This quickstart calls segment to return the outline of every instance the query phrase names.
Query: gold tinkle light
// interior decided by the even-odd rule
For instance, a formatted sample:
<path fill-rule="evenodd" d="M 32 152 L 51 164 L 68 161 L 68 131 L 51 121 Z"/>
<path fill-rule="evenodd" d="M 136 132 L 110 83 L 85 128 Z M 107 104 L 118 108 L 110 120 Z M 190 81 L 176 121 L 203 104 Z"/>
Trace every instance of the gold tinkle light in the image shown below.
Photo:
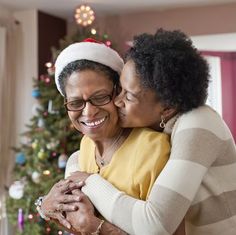
<path fill-rule="evenodd" d="M 91 25 L 95 18 L 94 12 L 91 8 L 90 6 L 86 5 L 82 5 L 78 7 L 77 7 L 75 11 L 75 15 L 74 16 L 77 23 L 80 24 L 85 27 L 89 25 Z"/>

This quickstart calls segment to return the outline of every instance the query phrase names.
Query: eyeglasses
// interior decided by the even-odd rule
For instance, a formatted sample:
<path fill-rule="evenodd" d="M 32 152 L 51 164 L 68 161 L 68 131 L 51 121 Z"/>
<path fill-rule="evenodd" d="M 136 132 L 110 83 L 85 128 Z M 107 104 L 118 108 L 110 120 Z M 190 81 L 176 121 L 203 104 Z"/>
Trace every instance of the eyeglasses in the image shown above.
<path fill-rule="evenodd" d="M 64 103 L 64 105 L 67 111 L 80 111 L 84 109 L 85 107 L 87 102 L 88 102 L 95 106 L 102 106 L 107 104 L 111 102 L 113 96 L 114 88 L 112 92 L 110 95 L 101 95 L 95 96 L 89 99 L 85 100 L 81 99 L 77 99 L 67 102 Z"/>

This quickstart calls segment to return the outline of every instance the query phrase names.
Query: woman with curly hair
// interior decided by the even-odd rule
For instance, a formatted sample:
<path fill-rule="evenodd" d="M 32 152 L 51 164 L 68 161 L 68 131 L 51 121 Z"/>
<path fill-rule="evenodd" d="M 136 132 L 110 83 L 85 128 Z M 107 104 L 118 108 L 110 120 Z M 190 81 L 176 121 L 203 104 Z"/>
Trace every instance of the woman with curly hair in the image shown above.
<path fill-rule="evenodd" d="M 82 190 L 88 197 L 101 214 L 109 221 L 130 234 L 141 235 L 167 235 L 172 234 L 177 230 L 181 234 L 192 235 L 215 234 L 234 235 L 236 230 L 236 152 L 234 140 L 228 128 L 220 116 L 211 108 L 205 104 L 209 80 L 208 67 L 206 62 L 192 44 L 191 40 L 181 31 L 168 31 L 161 29 L 154 34 L 143 34 L 135 37 L 133 47 L 128 51 L 125 64 L 120 80 L 122 90 L 115 102 L 119 109 L 120 124 L 124 127 L 135 127 L 148 126 L 158 131 L 162 130 L 171 136 L 171 152 L 169 160 L 154 184 L 147 201 L 137 200 L 120 191 L 97 174 L 88 175 L 84 173 L 74 173 L 72 179 L 86 180 Z M 88 223 L 93 220 L 93 216 L 84 213 L 84 217 Z M 106 234 L 107 222 L 101 227 L 100 234 Z M 182 233 L 178 229 L 182 220 L 185 231 Z M 69 159 L 68 166 L 73 165 L 73 159 Z M 148 148 L 148 145 L 142 147 Z"/>

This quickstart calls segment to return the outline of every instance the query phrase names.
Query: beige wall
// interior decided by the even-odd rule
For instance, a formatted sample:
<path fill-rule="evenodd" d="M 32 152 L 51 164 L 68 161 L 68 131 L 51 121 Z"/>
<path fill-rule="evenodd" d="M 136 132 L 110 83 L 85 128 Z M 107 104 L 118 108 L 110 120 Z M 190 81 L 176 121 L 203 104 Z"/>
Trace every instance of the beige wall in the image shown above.
<path fill-rule="evenodd" d="M 0 25 L 4 25 L 7 21 L 12 15 L 11 11 L 5 8 L 0 5 Z"/>

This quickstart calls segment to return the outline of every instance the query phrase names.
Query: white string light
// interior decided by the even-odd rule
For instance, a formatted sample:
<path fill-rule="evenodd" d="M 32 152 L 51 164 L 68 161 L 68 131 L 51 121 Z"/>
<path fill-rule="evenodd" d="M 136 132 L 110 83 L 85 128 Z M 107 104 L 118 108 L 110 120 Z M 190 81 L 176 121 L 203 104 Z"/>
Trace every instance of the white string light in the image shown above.
<path fill-rule="evenodd" d="M 86 5 L 82 5 L 78 7 L 77 7 L 75 11 L 75 15 L 74 16 L 77 23 L 80 24 L 85 27 L 89 25 L 91 25 L 95 18 L 94 12 L 90 6 Z"/>

